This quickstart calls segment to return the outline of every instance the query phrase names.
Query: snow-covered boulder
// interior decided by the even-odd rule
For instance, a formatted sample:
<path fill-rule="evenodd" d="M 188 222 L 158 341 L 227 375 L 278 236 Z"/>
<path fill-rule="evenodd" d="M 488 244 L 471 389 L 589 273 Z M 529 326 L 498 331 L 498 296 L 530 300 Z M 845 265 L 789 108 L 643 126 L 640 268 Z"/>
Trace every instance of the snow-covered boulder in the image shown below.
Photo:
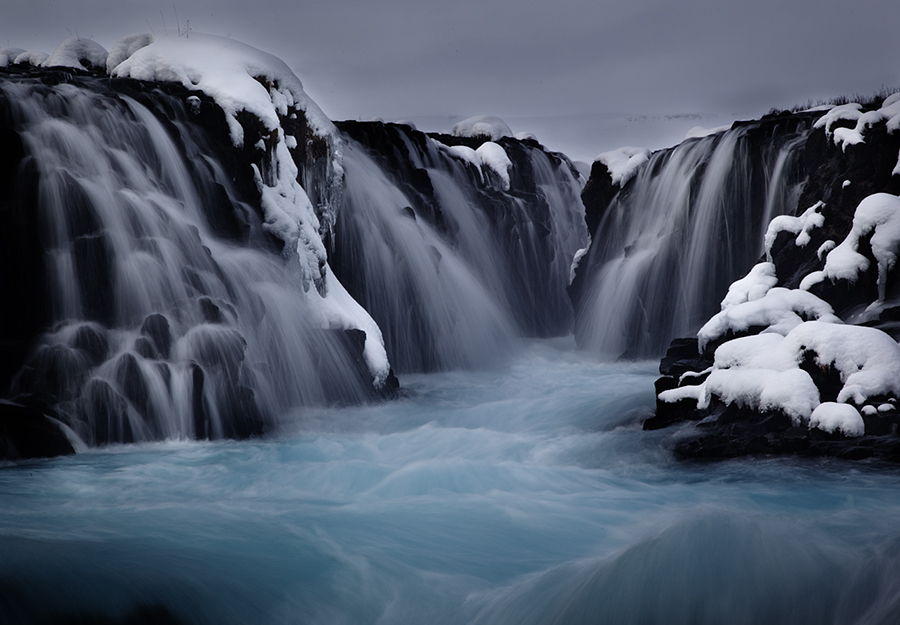
<path fill-rule="evenodd" d="M 105 70 L 107 65 L 108 51 L 99 44 L 90 39 L 74 37 L 63 41 L 49 57 L 41 64 L 45 67 L 68 67 L 80 69 Z"/>

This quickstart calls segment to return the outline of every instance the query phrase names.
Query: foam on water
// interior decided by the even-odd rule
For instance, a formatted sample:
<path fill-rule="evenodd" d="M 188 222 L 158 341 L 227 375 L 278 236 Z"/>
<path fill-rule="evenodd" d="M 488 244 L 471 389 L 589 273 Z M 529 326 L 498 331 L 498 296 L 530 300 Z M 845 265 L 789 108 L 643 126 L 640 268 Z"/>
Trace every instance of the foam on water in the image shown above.
<path fill-rule="evenodd" d="M 895 474 L 869 465 L 758 459 L 712 464 L 680 464 L 666 450 L 673 433 L 641 432 L 640 420 L 653 403 L 654 363 L 609 365 L 582 359 L 560 341 L 533 345 L 505 370 L 480 373 L 446 373 L 403 377 L 409 396 L 391 403 L 340 409 L 310 409 L 282 416 L 279 435 L 245 442 L 170 442 L 111 447 L 48 462 L 4 467 L 0 475 L 0 622 L 23 623 L 75 614 L 122 618 L 138 609 L 163 609 L 185 623 L 758 623 L 889 622 L 896 617 L 900 545 L 895 523 L 900 506 Z"/>

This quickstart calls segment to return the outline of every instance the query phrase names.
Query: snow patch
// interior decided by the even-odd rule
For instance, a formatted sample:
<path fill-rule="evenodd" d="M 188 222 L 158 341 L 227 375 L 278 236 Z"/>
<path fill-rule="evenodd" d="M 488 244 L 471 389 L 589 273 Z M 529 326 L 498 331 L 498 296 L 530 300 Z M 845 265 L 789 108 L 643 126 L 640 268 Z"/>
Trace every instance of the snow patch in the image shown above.
<path fill-rule="evenodd" d="M 605 165 L 611 176 L 613 184 L 622 187 L 635 175 L 640 167 L 650 159 L 651 151 L 647 148 L 623 147 L 616 150 L 600 154 L 595 158 L 595 162 L 600 162 Z"/>
<path fill-rule="evenodd" d="M 312 129 L 320 136 L 335 136 L 336 132 L 332 123 L 306 94 L 300 81 L 283 61 L 274 56 L 228 38 L 192 33 L 190 38 L 144 34 L 133 35 L 119 40 L 106 58 L 109 75 L 153 81 L 177 82 L 189 89 L 201 91 L 212 97 L 228 116 L 232 138 L 236 145 L 242 145 L 243 132 L 235 116 L 244 109 L 259 118 L 270 131 L 280 127 L 277 114 L 287 115 L 287 106 L 292 105 L 303 110 Z"/>
<path fill-rule="evenodd" d="M 19 48 L 0 48 L 0 67 L 7 67 L 11 64 L 14 64 L 17 57 L 27 52 L 26 50 Z"/>
<path fill-rule="evenodd" d="M 709 343 L 723 337 L 729 330 L 736 333 L 746 331 L 753 327 L 765 327 L 766 331 L 786 335 L 792 330 L 807 320 L 814 319 L 832 323 L 843 323 L 834 314 L 832 307 L 824 301 L 807 291 L 793 290 L 780 287 L 773 287 L 767 291 L 763 297 L 726 308 L 711 318 L 698 332 L 699 345 L 701 350 Z"/>
<path fill-rule="evenodd" d="M 795 217 L 784 215 L 776 217 L 770 222 L 765 235 L 765 246 L 767 258 L 771 261 L 771 248 L 780 232 L 784 231 L 796 234 L 795 245 L 805 247 L 810 241 L 810 232 L 815 228 L 821 228 L 825 222 L 825 217 L 818 211 L 826 205 L 820 201 L 806 210 L 801 216 Z"/>
<path fill-rule="evenodd" d="M 475 150 L 467 146 L 444 146 L 443 144 L 439 144 L 456 157 L 472 165 L 478 173 L 480 181 L 484 183 L 484 177 L 481 168 L 483 164 L 480 156 Z"/>
<path fill-rule="evenodd" d="M 790 417 L 795 425 L 799 425 L 807 421 L 820 402 L 819 391 L 808 374 L 799 368 L 782 371 L 767 369 L 758 369 L 743 368 L 735 369 L 714 370 L 704 383 L 705 390 L 703 398 L 698 404 L 698 408 L 706 408 L 711 397 L 715 396 L 727 405 L 736 404 L 741 407 L 759 411 L 780 410 Z"/>
<path fill-rule="evenodd" d="M 688 130 L 684 138 L 686 140 L 694 138 L 701 138 L 709 136 L 730 130 L 732 126 L 731 124 L 712 128 L 707 128 L 700 126 L 695 126 Z"/>
<path fill-rule="evenodd" d="M 900 345 L 887 334 L 877 329 L 868 327 L 815 322 L 808 322 L 799 326 L 786 337 L 782 348 L 792 351 L 799 359 L 807 350 L 815 353 L 815 362 L 821 366 L 832 366 L 839 372 L 843 386 L 837 397 L 837 402 L 844 403 L 851 401 L 861 406 L 868 398 L 883 395 L 900 396 Z"/>
<path fill-rule="evenodd" d="M 495 172 L 500 179 L 501 187 L 503 191 L 509 191 L 510 187 L 510 171 L 512 167 L 512 163 L 505 151 L 499 144 L 492 142 L 485 142 L 474 151 L 481 160 L 484 166 Z"/>
<path fill-rule="evenodd" d="M 572 284 L 575 278 L 578 267 L 582 259 L 587 253 L 590 249 L 586 247 L 587 248 L 582 248 L 576 251 L 570 266 L 569 279 L 569 284 Z"/>
<path fill-rule="evenodd" d="M 861 240 L 871 235 L 869 242 L 878 267 L 878 282 L 879 302 L 884 300 L 888 272 L 895 266 L 900 248 L 900 197 L 884 193 L 877 193 L 863 199 L 856 209 L 851 230 L 845 239 L 827 254 L 825 265 L 822 271 L 809 274 L 801 281 L 800 288 L 806 290 L 826 278 L 835 281 L 842 279 L 854 282 L 858 279 L 859 273 L 868 270 L 870 263 L 869 259 L 858 251 Z"/>
<path fill-rule="evenodd" d="M 721 311 L 749 301 L 754 301 L 764 297 L 769 290 L 777 285 L 778 281 L 774 264 L 770 262 L 762 262 L 754 266 L 745 277 L 731 283 L 725 298 L 721 301 Z"/>
<path fill-rule="evenodd" d="M 513 133 L 509 127 L 504 121 L 497 117 L 488 115 L 479 115 L 463 120 L 455 124 L 452 128 L 451 133 L 453 136 L 474 138 L 483 137 L 487 137 L 492 141 L 496 141 L 504 137 L 512 137 Z"/>

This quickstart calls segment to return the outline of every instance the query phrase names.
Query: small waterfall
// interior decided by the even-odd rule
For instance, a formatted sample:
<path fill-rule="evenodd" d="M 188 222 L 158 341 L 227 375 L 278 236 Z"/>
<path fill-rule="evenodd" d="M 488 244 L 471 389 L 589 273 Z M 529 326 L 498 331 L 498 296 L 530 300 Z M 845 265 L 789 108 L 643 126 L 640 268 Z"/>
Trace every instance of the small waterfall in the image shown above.
<path fill-rule="evenodd" d="M 381 326 L 390 360 L 398 371 L 423 371 L 491 366 L 509 355 L 517 336 L 557 336 L 572 330 L 573 314 L 565 292 L 572 256 L 588 240 L 579 199 L 581 185 L 567 161 L 513 141 L 502 144 L 512 161 L 510 191 L 504 191 L 490 168 L 460 157 L 459 152 L 421 133 L 391 124 L 346 122 L 338 124 L 345 136 L 344 161 L 346 185 L 342 208 L 337 220 L 331 262 L 339 279 Z"/>
<path fill-rule="evenodd" d="M 13 354 L 23 349 L 22 333 L 30 333 L 27 356 L 11 380 L 8 397 L 46 404 L 87 444 L 155 439 L 245 436 L 261 432 L 273 416 L 298 405 L 364 401 L 373 395 L 372 380 L 361 360 L 362 331 L 330 331 L 317 295 L 303 290 L 299 266 L 282 255 L 282 243 L 263 229 L 256 198 L 239 189 L 219 163 L 221 146 L 210 146 L 200 125 L 189 118 L 200 99 L 173 96 L 121 80 L 116 88 L 135 90 L 129 95 L 112 92 L 109 81 L 68 75 L 62 84 L 45 84 L 39 78 L 21 77 L 0 83 L 0 120 L 6 138 L 20 142 L 20 159 L 11 194 L 2 204 L 5 302 L 32 302 L 40 320 L 6 313 L 3 343 Z M 220 111 L 222 136 L 229 136 Z"/>
<path fill-rule="evenodd" d="M 768 223 L 773 216 L 795 212 L 803 186 L 800 159 L 808 131 L 806 126 L 775 132 L 760 123 L 738 126 L 724 133 L 687 141 L 670 150 L 657 152 L 611 203 L 602 218 L 590 250 L 579 266 L 584 279 L 576 305 L 576 338 L 581 346 L 609 358 L 654 356 L 663 353 L 672 337 L 692 335 L 717 308 L 729 284 L 747 271 L 764 252 L 761 242 Z"/>

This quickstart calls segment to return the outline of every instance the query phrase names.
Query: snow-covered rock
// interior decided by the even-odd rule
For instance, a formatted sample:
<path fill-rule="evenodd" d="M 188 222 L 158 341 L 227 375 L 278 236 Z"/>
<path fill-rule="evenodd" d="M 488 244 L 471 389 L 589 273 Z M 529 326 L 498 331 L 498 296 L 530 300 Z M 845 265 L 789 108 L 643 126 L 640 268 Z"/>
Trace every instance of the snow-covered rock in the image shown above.
<path fill-rule="evenodd" d="M 56 49 L 43 63 L 43 67 L 69 67 L 81 69 L 88 69 L 105 70 L 107 63 L 108 51 L 99 44 L 90 39 L 74 37 L 62 42 Z"/>
<path fill-rule="evenodd" d="M 11 64 L 14 64 L 17 57 L 26 53 L 26 50 L 19 48 L 0 48 L 0 67 L 7 67 Z"/>
<path fill-rule="evenodd" d="M 479 138 L 484 137 L 488 138 L 492 141 L 496 141 L 504 137 L 512 137 L 514 136 L 508 125 L 501 119 L 497 117 L 489 115 L 480 115 L 466 119 L 455 124 L 452 128 L 451 133 L 453 136 L 462 137 Z"/>
<path fill-rule="evenodd" d="M 600 154 L 595 158 L 595 162 L 599 162 L 605 165 L 611 176 L 613 184 L 622 187 L 635 175 L 640 167 L 649 160 L 651 151 L 645 148 L 623 147 L 616 150 Z"/>
<path fill-rule="evenodd" d="M 389 365 L 381 336 L 370 316 L 350 298 L 331 274 L 321 233 L 332 228 L 343 187 L 342 143 L 333 124 L 304 90 L 301 82 L 285 63 L 276 57 L 231 39 L 192 32 L 190 38 L 141 34 L 125 37 L 114 45 L 107 58 L 109 75 L 151 81 L 175 82 L 210 96 L 225 112 L 233 144 L 243 146 L 244 130 L 239 119 L 240 114 L 248 113 L 257 118 L 270 135 L 265 145 L 265 167 L 254 166 L 256 183 L 261 194 L 266 228 L 285 243 L 284 254 L 299 266 L 302 281 L 316 288 L 308 290 L 311 297 L 321 298 L 322 322 L 326 327 L 363 329 L 366 333 L 365 358 L 378 385 L 389 375 Z M 328 147 L 324 200 L 314 206 L 300 182 L 301 173 L 291 151 L 297 149 L 297 137 L 284 131 L 283 121 L 302 115 L 313 138 Z"/>

